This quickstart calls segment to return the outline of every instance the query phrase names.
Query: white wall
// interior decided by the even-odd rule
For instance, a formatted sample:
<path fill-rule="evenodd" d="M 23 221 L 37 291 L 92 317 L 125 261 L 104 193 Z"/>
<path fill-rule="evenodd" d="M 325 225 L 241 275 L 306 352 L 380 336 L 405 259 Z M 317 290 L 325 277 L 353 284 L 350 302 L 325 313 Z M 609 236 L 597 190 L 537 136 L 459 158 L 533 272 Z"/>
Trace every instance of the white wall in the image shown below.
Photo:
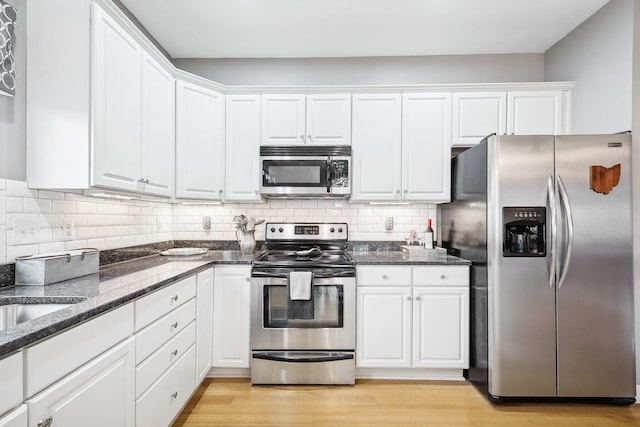
<path fill-rule="evenodd" d="M 543 54 L 513 54 L 511 55 L 474 55 L 440 56 L 340 58 L 268 59 L 177 59 L 173 61 L 179 68 L 227 85 L 305 85 L 416 84 L 479 83 L 543 81 L 544 73 Z"/>
<path fill-rule="evenodd" d="M 572 133 L 582 134 L 591 133 L 610 133 L 631 130 L 631 90 L 633 23 L 633 0 L 613 0 L 546 52 L 544 58 L 544 80 L 549 81 L 575 81 L 576 85 L 572 94 L 572 116 L 571 125 Z"/>

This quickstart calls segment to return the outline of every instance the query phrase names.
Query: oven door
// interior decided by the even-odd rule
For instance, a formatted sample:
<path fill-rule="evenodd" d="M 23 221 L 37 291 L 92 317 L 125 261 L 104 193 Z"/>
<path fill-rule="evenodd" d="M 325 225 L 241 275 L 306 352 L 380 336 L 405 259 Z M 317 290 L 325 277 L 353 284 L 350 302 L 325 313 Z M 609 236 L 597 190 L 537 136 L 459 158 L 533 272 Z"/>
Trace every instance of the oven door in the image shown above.
<path fill-rule="evenodd" d="M 261 158 L 262 176 L 260 192 L 265 195 L 331 194 L 330 173 L 330 157 L 322 156 L 268 156 Z"/>
<path fill-rule="evenodd" d="M 276 277 L 253 277 L 252 282 L 252 294 L 251 345 L 253 351 L 276 350 L 314 350 L 353 351 L 355 347 L 355 278 L 314 278 L 312 284 L 313 306 L 307 316 L 291 316 L 292 310 L 287 297 L 287 279 Z"/>

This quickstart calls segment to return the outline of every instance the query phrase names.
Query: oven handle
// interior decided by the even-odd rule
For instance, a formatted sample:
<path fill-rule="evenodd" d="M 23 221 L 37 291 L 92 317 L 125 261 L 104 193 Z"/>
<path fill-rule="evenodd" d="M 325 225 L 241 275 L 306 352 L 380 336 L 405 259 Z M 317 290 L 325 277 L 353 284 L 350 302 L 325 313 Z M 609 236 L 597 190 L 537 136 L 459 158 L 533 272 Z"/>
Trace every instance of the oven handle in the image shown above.
<path fill-rule="evenodd" d="M 329 352 L 310 353 L 298 352 L 286 352 L 283 351 L 279 352 L 269 352 L 253 353 L 252 358 L 280 362 L 301 363 L 329 362 L 354 359 L 353 353 Z"/>
<path fill-rule="evenodd" d="M 314 280 L 312 283 L 313 285 L 320 284 L 325 284 L 323 283 L 319 283 L 315 280 L 318 279 L 347 278 L 351 278 L 355 277 L 355 273 L 353 271 L 339 272 L 335 271 L 325 272 L 318 272 L 314 271 Z M 288 273 L 263 271 L 252 270 L 251 277 L 258 278 L 281 278 L 286 280 Z"/>

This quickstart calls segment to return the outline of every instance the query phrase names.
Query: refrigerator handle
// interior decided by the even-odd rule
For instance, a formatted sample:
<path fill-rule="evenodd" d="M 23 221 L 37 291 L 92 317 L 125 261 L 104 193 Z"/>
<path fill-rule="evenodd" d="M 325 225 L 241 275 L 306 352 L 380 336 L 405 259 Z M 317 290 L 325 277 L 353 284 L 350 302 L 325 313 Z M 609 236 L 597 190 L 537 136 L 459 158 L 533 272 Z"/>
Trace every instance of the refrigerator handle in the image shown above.
<path fill-rule="evenodd" d="M 560 274 L 558 282 L 558 288 L 560 289 L 565 279 L 571 259 L 574 233 L 573 217 L 572 210 L 568 195 L 564 184 L 562 178 L 558 175 L 558 191 L 564 212 L 567 230 L 567 247 L 563 265 Z"/>
<path fill-rule="evenodd" d="M 549 176 L 547 183 L 547 195 L 550 209 L 551 229 L 551 240 L 550 245 L 551 263 L 549 271 L 549 284 L 550 288 L 553 288 L 555 282 L 556 268 L 556 244 L 557 234 L 556 211 L 556 196 L 553 176 Z"/>

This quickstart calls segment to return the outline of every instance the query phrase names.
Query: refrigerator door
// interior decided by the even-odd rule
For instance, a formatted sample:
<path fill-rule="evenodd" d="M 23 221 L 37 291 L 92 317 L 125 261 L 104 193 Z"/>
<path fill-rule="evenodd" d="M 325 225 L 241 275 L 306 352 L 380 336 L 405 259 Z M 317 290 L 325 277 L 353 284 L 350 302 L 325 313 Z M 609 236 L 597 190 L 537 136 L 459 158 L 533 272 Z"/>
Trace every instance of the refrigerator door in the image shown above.
<path fill-rule="evenodd" d="M 487 239 L 488 274 L 489 372 L 489 394 L 495 397 L 556 396 L 556 348 L 555 295 L 554 281 L 550 275 L 552 262 L 551 237 L 551 214 L 553 210 L 549 203 L 548 184 L 553 192 L 554 158 L 554 140 L 552 136 L 498 136 L 488 140 Z M 504 257 L 503 252 L 503 240 L 505 236 L 503 225 L 503 207 L 544 207 L 546 211 L 546 257 Z"/>
<path fill-rule="evenodd" d="M 559 249 L 557 299 L 558 345 L 558 396 L 563 397 L 635 397 L 635 366 L 633 316 L 631 168 L 631 135 L 599 135 L 594 136 L 568 136 L 556 137 L 556 170 L 560 207 L 558 214 L 559 232 Z"/>

